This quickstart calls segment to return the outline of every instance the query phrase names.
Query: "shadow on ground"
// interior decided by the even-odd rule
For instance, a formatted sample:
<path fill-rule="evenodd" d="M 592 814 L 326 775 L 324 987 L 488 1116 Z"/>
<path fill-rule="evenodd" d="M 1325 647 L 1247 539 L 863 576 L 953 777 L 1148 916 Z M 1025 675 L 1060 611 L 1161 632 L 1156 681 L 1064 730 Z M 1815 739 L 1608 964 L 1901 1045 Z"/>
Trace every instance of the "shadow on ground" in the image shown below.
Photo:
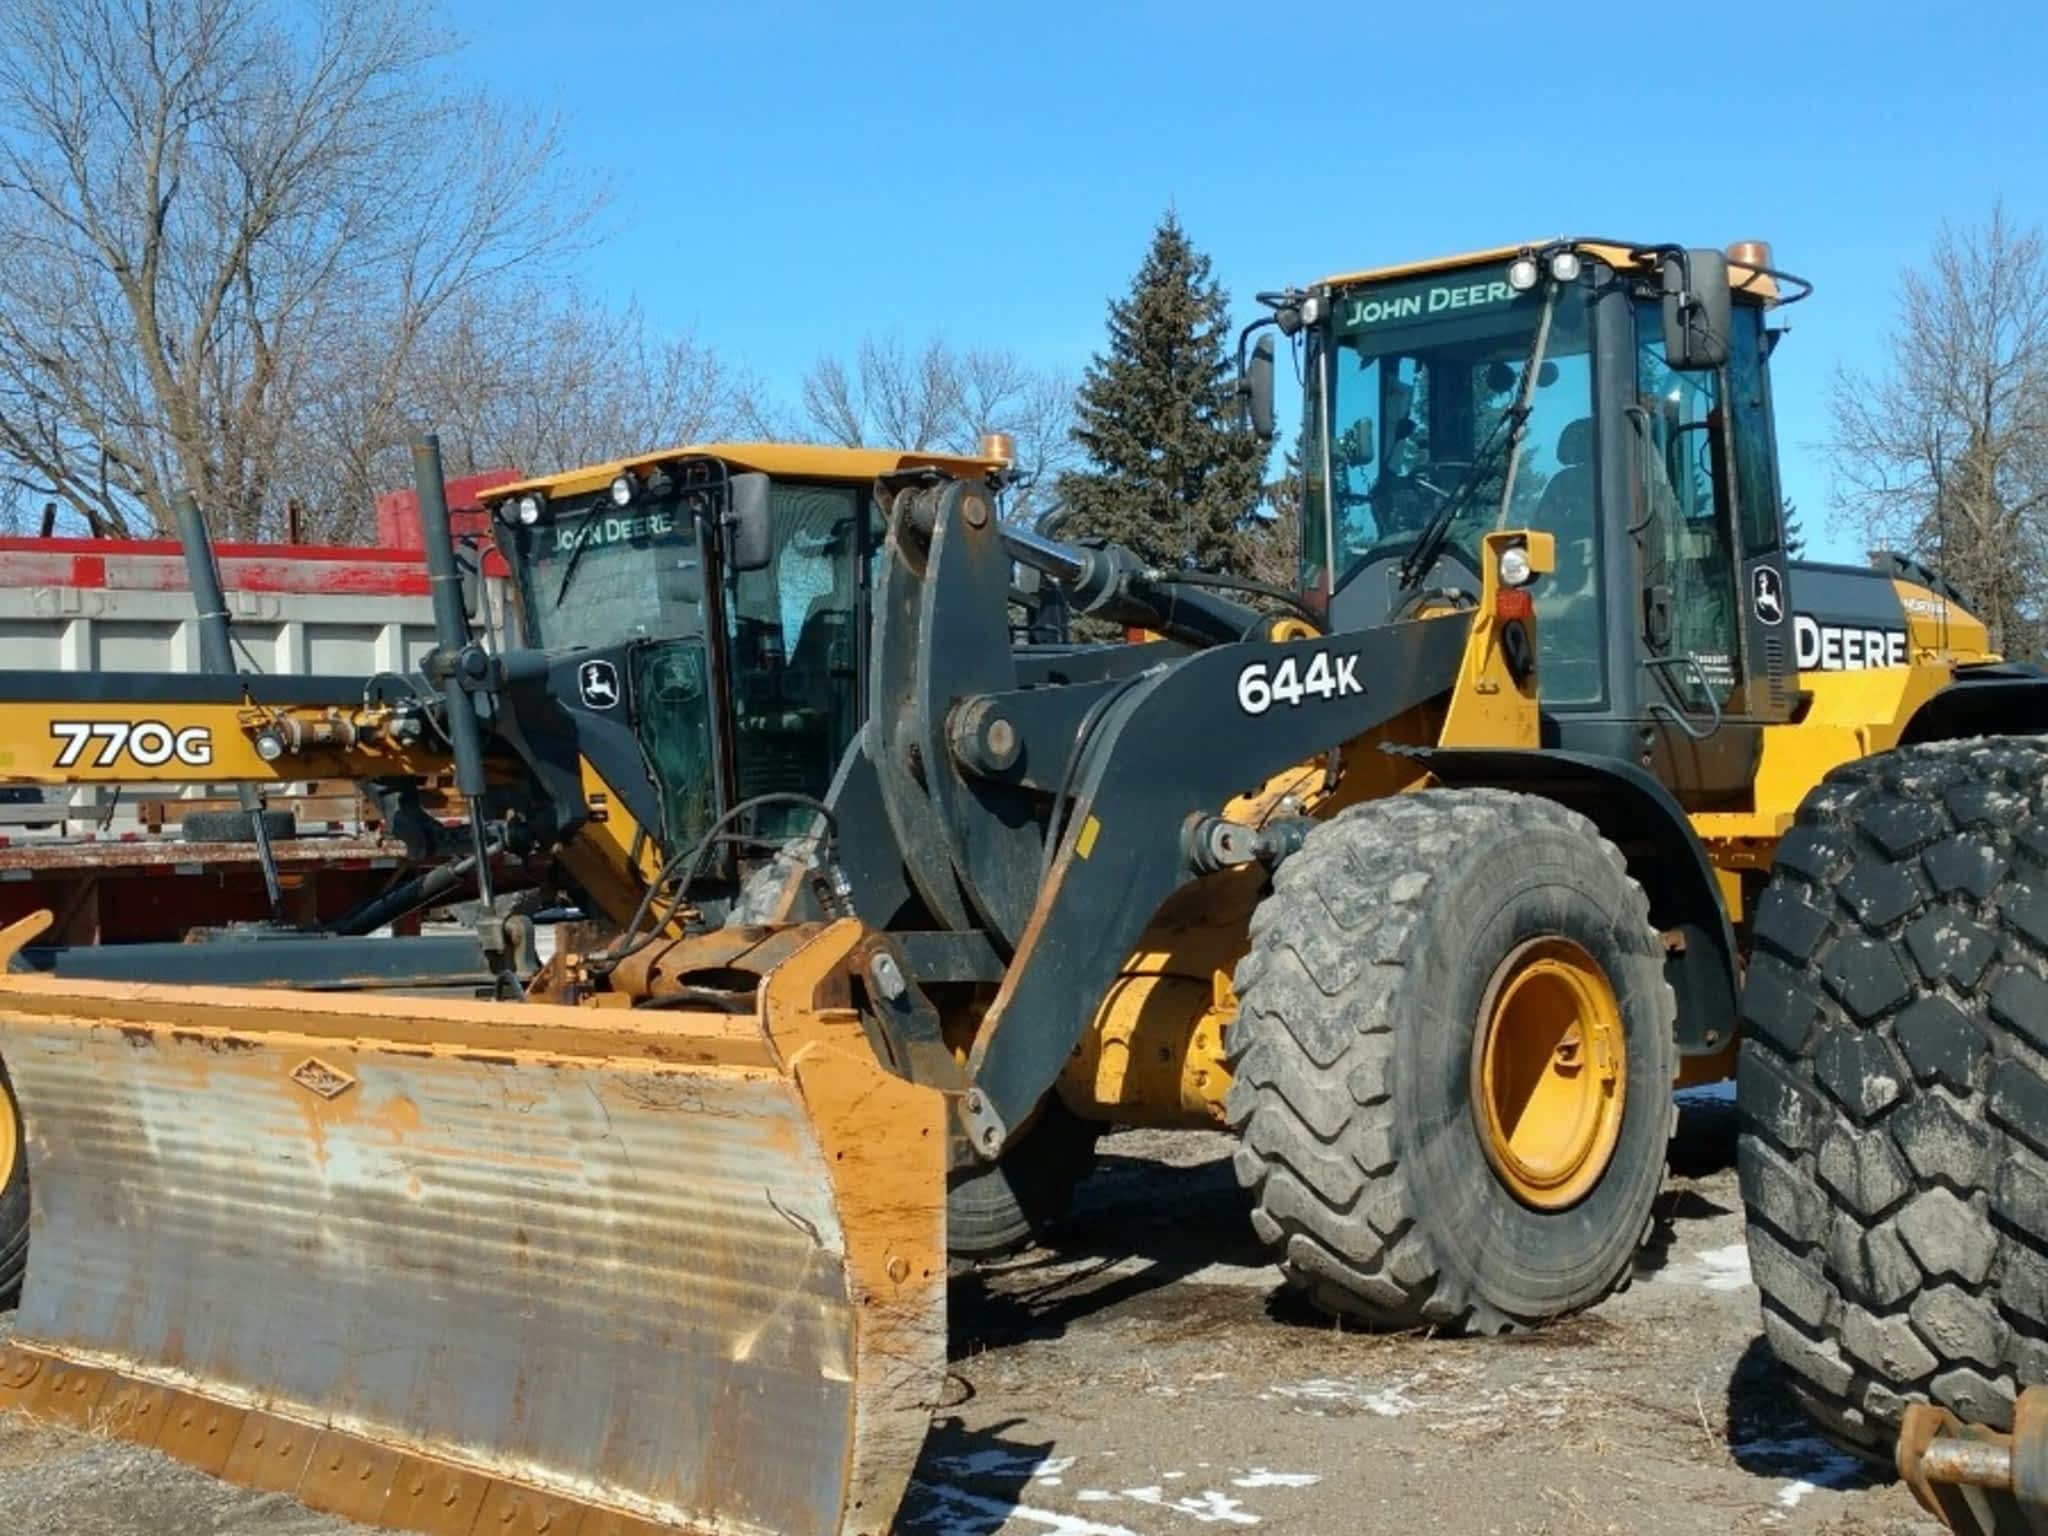
<path fill-rule="evenodd" d="M 1042 1245 L 1017 1258 L 957 1276 L 952 1289 L 953 1352 L 956 1359 L 982 1348 L 1059 1337 L 1079 1319 L 1144 1298 L 1214 1264 L 1260 1268 L 1271 1262 L 1249 1225 L 1246 1200 L 1234 1181 L 1227 1155 L 1183 1166 L 1113 1153 L 1104 1155 L 1078 1190 L 1068 1215 Z"/>
<path fill-rule="evenodd" d="M 1269 1268 L 1273 1260 L 1251 1229 L 1246 1198 L 1235 1182 L 1226 1142 L 1218 1138 L 1215 1156 L 1180 1162 L 1106 1151 L 1079 1187 L 1066 1217 L 1038 1247 L 1013 1259 L 955 1275 L 952 1292 L 954 1359 L 991 1347 L 1060 1337 L 1081 1318 L 1140 1301 L 1213 1264 L 1253 1271 Z M 1639 1274 L 1657 1271 L 1692 1244 L 1688 1229 L 1730 1213 L 1730 1208 L 1692 1186 L 1734 1166 L 1737 1122 L 1733 1098 L 1720 1089 L 1683 1093 L 1670 1153 L 1671 1182 L 1656 1202 L 1652 1234 L 1637 1264 Z M 1267 1315 L 1282 1324 L 1329 1327 L 1329 1319 L 1282 1285 L 1275 1270 L 1270 1288 L 1244 1287 L 1246 1297 L 1261 1296 Z"/>
<path fill-rule="evenodd" d="M 906 1532 L 944 1532 L 946 1536 L 986 1536 L 1001 1529 L 1016 1512 L 1032 1479 L 1053 1466 L 1053 1441 L 1011 1436 L 1022 1420 L 1008 1420 L 980 1431 L 968 1430 L 959 1418 L 941 1418 L 933 1423 L 894 1528 Z"/>
<path fill-rule="evenodd" d="M 1781 1367 L 1761 1333 L 1752 1339 L 1730 1374 L 1724 1433 L 1731 1455 L 1742 1469 L 1761 1478 L 1800 1480 L 1818 1487 L 1853 1491 L 1895 1481 L 1895 1475 L 1889 1468 L 1848 1453 L 1825 1439 L 1795 1401 Z"/>

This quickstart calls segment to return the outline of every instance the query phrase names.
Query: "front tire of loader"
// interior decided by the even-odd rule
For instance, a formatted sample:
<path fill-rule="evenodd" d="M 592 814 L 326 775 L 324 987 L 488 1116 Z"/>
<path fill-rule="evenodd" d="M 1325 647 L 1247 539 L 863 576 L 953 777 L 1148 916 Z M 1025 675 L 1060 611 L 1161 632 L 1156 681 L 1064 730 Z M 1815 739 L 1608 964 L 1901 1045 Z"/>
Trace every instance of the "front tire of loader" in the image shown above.
<path fill-rule="evenodd" d="M 955 1173 L 949 1183 L 947 1202 L 947 1251 L 952 1258 L 970 1263 L 994 1259 L 1019 1250 L 1042 1237 L 1066 1211 L 1078 1182 L 1091 1170 L 1102 1126 L 1075 1115 L 1054 1097 L 1048 1097 L 1032 1123 L 997 1161 L 978 1163 Z"/>
<path fill-rule="evenodd" d="M 1873 1459 L 1888 1460 L 1906 1400 L 1933 1400 L 1967 1420 L 2009 1429 L 2017 1386 L 2048 1381 L 2048 742 L 1995 739 L 1911 747 L 1842 767 L 1810 794 L 1784 840 L 1754 924 L 1755 947 L 1742 1005 L 1740 1178 L 1765 1332 L 1800 1402 L 1831 1439 Z"/>
<path fill-rule="evenodd" d="M 1234 1167 L 1254 1201 L 1253 1226 L 1278 1253 L 1285 1277 L 1321 1309 L 1381 1328 L 1439 1327 L 1486 1334 L 1528 1327 L 1592 1305 L 1624 1282 L 1649 1227 L 1674 1122 L 1675 1004 L 1645 897 L 1616 850 L 1583 818 L 1546 799 L 1489 790 L 1418 792 L 1349 809 L 1313 832 L 1276 873 L 1273 891 L 1253 915 L 1251 948 L 1235 974 L 1240 1009 L 1228 1040 L 1235 1074 L 1225 1108 L 1242 1141 Z"/>
<path fill-rule="evenodd" d="M 26 1269 L 29 1240 L 30 1201 L 24 1125 L 4 1063 L 0 1063 L 0 1311 L 17 1305 Z"/>

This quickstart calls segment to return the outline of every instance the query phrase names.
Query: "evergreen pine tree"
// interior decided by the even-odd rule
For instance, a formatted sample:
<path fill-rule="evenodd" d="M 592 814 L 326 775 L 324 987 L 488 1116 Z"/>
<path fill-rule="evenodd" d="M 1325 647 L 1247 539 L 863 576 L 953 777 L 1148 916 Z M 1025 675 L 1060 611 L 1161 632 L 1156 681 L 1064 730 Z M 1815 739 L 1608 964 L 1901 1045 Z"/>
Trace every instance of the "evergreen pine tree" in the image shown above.
<path fill-rule="evenodd" d="M 1242 420 L 1236 393 L 1227 297 L 1212 275 L 1209 258 L 1193 247 L 1172 209 L 1159 224 L 1129 296 L 1109 302 L 1108 348 L 1094 357 L 1078 395 L 1074 436 L 1090 467 L 1061 476 L 1058 495 L 1071 510 L 1068 534 L 1095 535 L 1124 543 L 1150 563 L 1178 567 L 1189 554 L 1200 567 L 1233 572 L 1243 564 L 1248 550 L 1248 522 L 1261 497 L 1267 450 Z"/>
<path fill-rule="evenodd" d="M 1806 544 L 1797 505 L 1789 499 L 1783 499 L 1781 517 L 1784 548 L 1789 558 L 1797 560 L 1805 558 Z"/>

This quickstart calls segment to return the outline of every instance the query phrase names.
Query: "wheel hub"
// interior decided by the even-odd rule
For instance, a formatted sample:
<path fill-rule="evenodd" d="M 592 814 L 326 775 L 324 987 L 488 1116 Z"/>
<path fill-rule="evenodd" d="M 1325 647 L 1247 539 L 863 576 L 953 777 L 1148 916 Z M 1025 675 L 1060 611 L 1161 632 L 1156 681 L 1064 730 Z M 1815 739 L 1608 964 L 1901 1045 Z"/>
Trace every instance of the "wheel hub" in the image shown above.
<path fill-rule="evenodd" d="M 1580 1200 L 1598 1183 L 1611 1160 L 1621 1127 L 1626 1081 L 1626 1045 L 1620 1010 L 1612 987 L 1591 954 L 1570 940 L 1549 937 L 1522 945 L 1500 964 L 1482 1002 L 1479 1037 L 1473 1057 L 1473 1101 L 1481 1142 L 1497 1174 L 1521 1203 L 1540 1210 L 1560 1210 Z"/>
<path fill-rule="evenodd" d="M 15 1165 L 20 1149 L 20 1130 L 12 1098 L 4 1083 L 0 1081 L 0 1191 L 5 1191 L 10 1185 L 15 1173 Z"/>

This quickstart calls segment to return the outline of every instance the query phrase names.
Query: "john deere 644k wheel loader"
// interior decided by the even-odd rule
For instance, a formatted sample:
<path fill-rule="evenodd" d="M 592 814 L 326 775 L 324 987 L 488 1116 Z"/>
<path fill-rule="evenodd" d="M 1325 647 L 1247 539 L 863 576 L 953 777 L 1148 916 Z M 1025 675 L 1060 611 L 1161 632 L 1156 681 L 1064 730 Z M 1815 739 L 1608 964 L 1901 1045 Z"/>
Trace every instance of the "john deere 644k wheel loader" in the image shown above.
<path fill-rule="evenodd" d="M 946 1176 L 1028 1150 L 1042 1116 L 1234 1128 L 1240 1175 L 1284 1275 L 1326 1308 L 1376 1324 L 1504 1331 L 1587 1306 L 1625 1280 L 1661 1177 L 1674 1081 L 1725 1070 L 1736 1037 L 1741 968 L 1781 838 L 1827 771 L 1904 743 L 2048 723 L 2039 677 L 1983 658 L 1983 630 L 1938 593 L 1880 572 L 1816 572 L 1831 620 L 1800 616 L 1782 544 L 1767 385 L 1768 311 L 1791 283 L 1763 254 L 1568 239 L 1331 280 L 1269 300 L 1307 378 L 1302 587 L 1276 619 L 1241 584 L 1004 529 L 983 486 L 932 472 L 881 477 L 888 535 L 874 599 L 867 720 L 758 925 L 692 923 L 690 877 L 723 829 L 669 859 L 620 934 L 513 1002 L 184 987 L 6 977 L 0 1035 L 23 1105 L 36 1214 L 30 1271 L 0 1401 L 147 1441 L 216 1472 L 379 1523 L 424 1531 L 879 1531 L 888 1528 L 942 1378 Z M 1040 655 L 1012 649 L 1004 617 L 1013 561 L 1043 573 L 1074 606 L 1172 641 Z M 545 713 L 547 687 L 464 643 L 455 614 L 439 667 L 458 755 L 475 706 Z M 1263 337 L 1247 371 L 1253 418 L 1270 429 L 1273 346 Z M 627 710 L 636 751 L 663 751 L 659 713 Z"/>

